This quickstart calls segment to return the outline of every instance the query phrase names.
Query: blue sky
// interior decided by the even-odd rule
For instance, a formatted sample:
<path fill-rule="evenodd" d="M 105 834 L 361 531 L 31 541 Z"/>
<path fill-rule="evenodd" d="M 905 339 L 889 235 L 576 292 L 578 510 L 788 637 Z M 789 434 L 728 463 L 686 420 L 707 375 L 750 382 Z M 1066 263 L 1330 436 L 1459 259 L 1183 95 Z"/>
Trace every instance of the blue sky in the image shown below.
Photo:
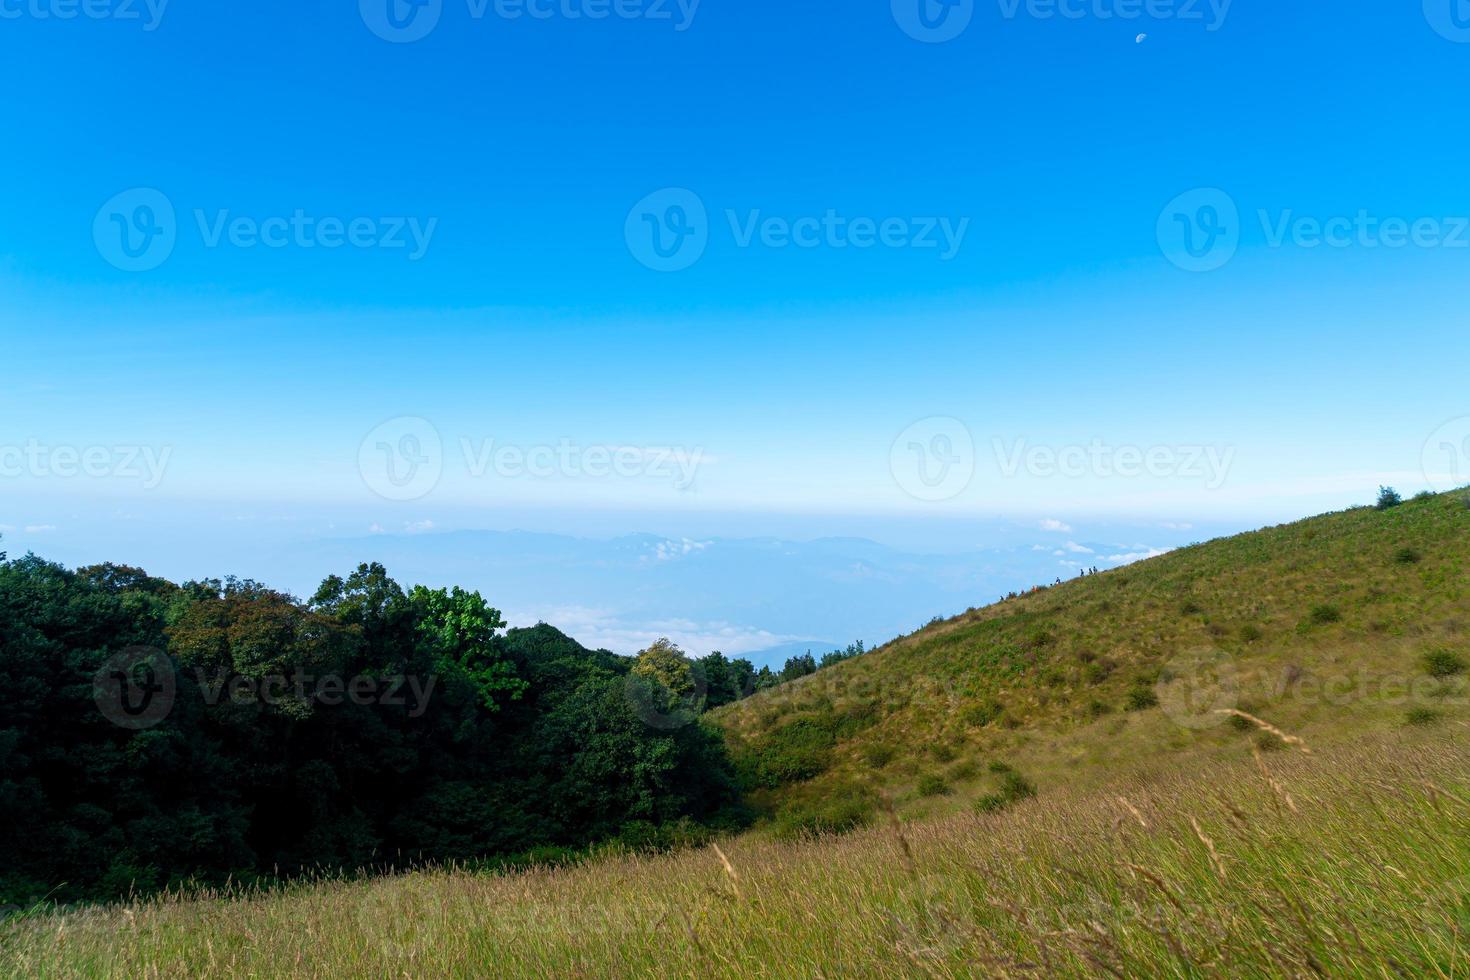
<path fill-rule="evenodd" d="M 311 5 L 93 2 L 94 16 L 67 17 L 69 0 L 0 0 L 0 132 L 0 324 L 5 382 L 0 398 L 0 524 L 10 548 L 127 561 L 146 538 L 165 573 L 237 570 L 250 540 L 460 528 L 522 528 L 592 534 L 859 535 L 914 549 L 993 544 L 992 524 L 1132 522 L 1172 542 L 1182 524 L 1243 527 L 1364 501 L 1381 481 L 1412 489 L 1470 481 L 1464 282 L 1470 247 L 1463 84 L 1470 55 L 1470 13 L 1438 0 L 1392 6 L 1092 0 L 970 3 L 944 9 L 910 0 L 808 6 L 749 0 L 619 0 L 628 17 L 591 17 L 611 0 L 557 0 L 518 18 L 516 1 L 393 8 L 400 21 L 434 29 L 408 44 L 383 39 L 389 0 Z M 418 487 L 383 484 L 421 461 Z M 659 259 L 652 232 L 689 246 Z M 90 476 L 66 452 L 95 454 Z"/>

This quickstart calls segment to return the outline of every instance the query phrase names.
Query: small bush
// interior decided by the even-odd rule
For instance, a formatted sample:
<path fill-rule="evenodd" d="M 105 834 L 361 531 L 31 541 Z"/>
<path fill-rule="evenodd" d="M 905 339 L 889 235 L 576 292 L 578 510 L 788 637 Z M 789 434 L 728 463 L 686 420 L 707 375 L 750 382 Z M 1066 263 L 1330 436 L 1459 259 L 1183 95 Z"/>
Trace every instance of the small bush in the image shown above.
<path fill-rule="evenodd" d="M 774 830 L 777 837 L 785 839 L 796 839 L 825 834 L 842 834 L 865 826 L 872 821 L 874 808 L 872 800 L 861 794 L 840 796 L 825 803 L 797 804 L 783 810 L 775 817 Z"/>
<path fill-rule="evenodd" d="M 1100 683 L 1110 676 L 1116 666 L 1110 659 L 1102 658 L 1085 664 L 1083 671 L 1083 676 L 1087 683 L 1095 685 Z"/>
<path fill-rule="evenodd" d="M 1409 565 L 1416 564 L 1422 560 L 1420 553 L 1414 549 L 1409 547 L 1404 547 L 1395 552 L 1393 558 L 1394 562 L 1401 565 Z"/>
<path fill-rule="evenodd" d="M 1312 607 L 1309 613 L 1309 622 L 1318 625 L 1325 625 L 1339 622 L 1342 618 L 1340 610 L 1335 606 L 1328 604 L 1320 604 Z"/>
<path fill-rule="evenodd" d="M 1377 510 L 1384 511 L 1400 505 L 1403 501 L 1401 495 L 1391 487 L 1380 486 L 1375 506 Z"/>
<path fill-rule="evenodd" d="M 943 776 L 931 773 L 921 777 L 917 784 L 917 793 L 923 797 L 929 797 L 947 795 L 952 791 L 949 783 Z"/>
<path fill-rule="evenodd" d="M 1193 600 L 1187 600 L 1180 605 L 1180 612 L 1185 616 L 1196 615 L 1202 613 L 1203 609 L 1198 603 Z"/>
<path fill-rule="evenodd" d="M 1099 700 L 1092 700 L 1087 707 L 1088 714 L 1093 718 L 1099 718 L 1109 713 L 1111 709 L 1103 702 Z"/>
<path fill-rule="evenodd" d="M 1422 707 L 1417 707 L 1407 712 L 1406 723 L 1412 726 L 1427 726 L 1438 720 L 1439 714 L 1435 711 Z"/>
<path fill-rule="evenodd" d="M 974 810 L 978 813 L 994 813 L 1003 810 L 1017 802 L 1036 796 L 1036 788 L 1017 772 L 1002 763 L 992 764 L 992 769 L 999 771 L 1001 777 L 999 790 L 982 796 L 975 801 Z"/>
<path fill-rule="evenodd" d="M 974 778 L 979 772 L 979 766 L 972 760 L 964 760 L 951 767 L 948 773 L 950 779 L 957 782 L 963 782 Z"/>
<path fill-rule="evenodd" d="M 1157 706 L 1159 702 L 1157 695 L 1153 688 L 1139 684 L 1135 686 L 1129 691 L 1126 702 L 1127 711 L 1141 711 Z"/>
<path fill-rule="evenodd" d="M 1244 642 L 1249 643 L 1253 643 L 1261 639 L 1263 634 L 1260 628 L 1254 624 L 1246 624 L 1240 627 L 1239 632 L 1240 639 Z"/>
<path fill-rule="evenodd" d="M 1255 728 L 1255 724 L 1245 718 L 1238 715 L 1230 715 L 1228 724 L 1237 731 L 1249 731 Z"/>
<path fill-rule="evenodd" d="M 1422 502 L 1434 499 L 1436 495 L 1431 491 L 1426 490 L 1418 492 L 1414 495 L 1413 500 L 1416 502 Z"/>
<path fill-rule="evenodd" d="M 1278 736 L 1273 733 L 1263 731 L 1256 737 L 1255 744 L 1261 751 L 1266 752 L 1279 751 L 1285 748 L 1285 742 Z"/>
<path fill-rule="evenodd" d="M 1437 649 L 1425 653 L 1422 658 L 1425 669 L 1432 677 L 1442 679 L 1463 673 L 1466 669 L 1466 661 L 1450 650 Z"/>
<path fill-rule="evenodd" d="M 884 743 L 871 743 L 863 747 L 863 756 L 866 763 L 873 768 L 880 769 L 886 766 L 895 758 L 897 751 L 894 746 Z"/>
<path fill-rule="evenodd" d="M 988 700 L 980 703 L 968 706 L 962 710 L 960 716 L 963 723 L 976 727 L 984 727 L 996 721 L 1003 714 L 1003 707 L 998 701 Z"/>
<path fill-rule="evenodd" d="M 943 763 L 947 763 L 956 758 L 957 753 L 954 747 L 949 743 L 945 741 L 935 741 L 930 744 L 928 748 L 930 755 L 938 762 Z"/>

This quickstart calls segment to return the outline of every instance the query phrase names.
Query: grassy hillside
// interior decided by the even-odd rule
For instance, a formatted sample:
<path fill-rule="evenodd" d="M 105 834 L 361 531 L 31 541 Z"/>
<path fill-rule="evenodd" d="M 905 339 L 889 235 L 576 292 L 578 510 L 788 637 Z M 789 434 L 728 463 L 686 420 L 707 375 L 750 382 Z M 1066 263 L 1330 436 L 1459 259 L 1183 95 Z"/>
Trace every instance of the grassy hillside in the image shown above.
<path fill-rule="evenodd" d="M 756 803 L 773 816 L 769 829 L 696 850 L 502 874 L 449 870 L 68 910 L 35 909 L 0 924 L 0 975 L 416 976 L 497 974 L 513 976 L 958 976 L 1461 975 L 1470 959 L 1470 707 L 1464 698 L 1470 646 L 1470 503 L 1445 495 L 1382 511 L 1359 509 L 1200 545 L 940 622 L 879 650 L 717 712 Z"/>
<path fill-rule="evenodd" d="M 1236 708 L 1322 743 L 1417 725 L 1461 726 L 1469 718 L 1458 662 L 1470 659 L 1470 502 L 1458 494 L 1413 500 L 1386 511 L 1362 508 L 1193 546 L 1129 567 L 1077 580 L 937 623 L 859 658 L 717 711 L 756 802 L 785 830 L 845 828 L 873 820 L 886 796 L 908 817 L 1003 803 L 1033 783 L 1044 796 L 1064 785 L 1086 787 L 1114 780 L 1121 771 L 1247 757 L 1253 745 L 1276 748 L 1277 739 L 1244 719 L 1216 712 Z"/>
<path fill-rule="evenodd" d="M 890 822 L 843 837 L 785 843 L 749 836 L 712 849 L 501 876 L 446 872 L 300 887 L 283 893 L 131 905 L 25 917 L 0 926 L 0 974 L 20 976 L 564 976 L 568 977 L 1367 976 L 1451 976 L 1464 974 L 1470 930 L 1470 752 L 1463 738 L 1417 729 L 1345 748 L 1275 753 L 1261 770 L 1252 762 L 1215 764 L 1201 772 L 1118 782 L 1101 792 L 1058 787 L 1045 797 L 992 816 L 961 814 L 919 824 Z"/>

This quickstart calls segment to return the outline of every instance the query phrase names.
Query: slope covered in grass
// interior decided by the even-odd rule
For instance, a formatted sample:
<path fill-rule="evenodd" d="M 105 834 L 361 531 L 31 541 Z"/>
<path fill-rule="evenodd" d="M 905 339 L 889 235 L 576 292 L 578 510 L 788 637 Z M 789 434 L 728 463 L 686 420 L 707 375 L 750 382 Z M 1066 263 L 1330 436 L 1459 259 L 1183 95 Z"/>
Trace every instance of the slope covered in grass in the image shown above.
<path fill-rule="evenodd" d="M 1461 493 L 1414 500 L 1389 510 L 1356 509 L 1188 547 L 1148 561 L 965 613 L 857 658 L 715 712 L 755 801 L 786 831 L 847 828 L 873 820 L 885 796 L 910 816 L 1003 804 L 1033 785 L 1044 795 L 1064 785 L 1099 785 L 1130 769 L 1190 765 L 1276 747 L 1278 739 L 1226 710 L 1241 710 L 1322 742 L 1415 726 L 1452 725 L 1468 719 L 1462 663 L 1470 659 L 1470 506 Z"/>
<path fill-rule="evenodd" d="M 1470 924 L 1470 750 L 1458 725 L 1453 736 L 1419 729 L 1306 755 L 1296 746 L 1265 759 L 1215 763 L 1202 772 L 1120 781 L 1104 790 L 1061 788 L 998 815 L 959 814 L 918 824 L 888 820 L 853 834 L 792 843 L 748 836 L 714 849 L 604 860 L 582 867 L 504 875 L 428 872 L 354 883 L 323 883 L 282 892 L 137 904 L 25 916 L 0 925 L 0 974 L 40 976 L 353 976 L 779 977 L 1152 976 L 1450 976 L 1464 973 Z"/>

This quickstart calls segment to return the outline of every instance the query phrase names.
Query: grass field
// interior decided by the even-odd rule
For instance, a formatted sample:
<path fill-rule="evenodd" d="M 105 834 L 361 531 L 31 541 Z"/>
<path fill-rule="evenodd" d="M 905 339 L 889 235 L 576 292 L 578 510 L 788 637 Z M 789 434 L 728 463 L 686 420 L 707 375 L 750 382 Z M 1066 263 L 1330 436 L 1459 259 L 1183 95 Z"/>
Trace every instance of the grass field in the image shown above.
<path fill-rule="evenodd" d="M 1470 505 L 1449 494 L 1382 511 L 1359 509 L 1205 544 L 939 622 L 879 650 L 715 713 L 767 819 L 754 831 L 710 848 L 497 875 L 450 869 L 357 881 L 319 881 L 272 892 L 179 896 L 110 907 L 30 910 L 0 924 L 0 974 L 49 976 L 938 976 L 1470 976 L 1470 707 L 1465 696 L 1470 614 Z"/>
<path fill-rule="evenodd" d="M 1105 785 L 1123 771 L 1247 758 L 1260 733 L 1215 711 L 1236 707 L 1323 742 L 1470 719 L 1465 676 L 1451 668 L 1470 660 L 1470 505 L 1461 493 L 1411 501 L 1387 511 L 1361 508 L 1193 546 L 1125 568 L 1077 580 L 940 622 L 858 658 L 715 712 L 757 790 L 752 797 L 788 828 L 836 826 L 878 818 L 877 789 L 891 794 L 902 814 L 916 817 L 960 810 L 997 789 L 991 763 L 1006 762 L 1047 793 L 1058 786 Z M 1430 667 L 1431 658 L 1444 658 L 1449 669 Z"/>
<path fill-rule="evenodd" d="M 891 821 L 841 837 L 789 843 L 749 836 L 713 849 L 498 876 L 446 871 L 351 883 L 317 883 L 281 893 L 169 901 L 24 917 L 4 925 L 0 967 L 9 976 L 675 976 L 862 977 L 1011 975 L 1214 976 L 1461 976 L 1470 971 L 1470 754 L 1458 726 L 1452 736 L 1417 732 L 1309 754 L 1296 747 L 1254 760 L 1115 785 L 1106 791 L 1059 790 L 996 815 L 961 814 L 919 823 Z"/>

